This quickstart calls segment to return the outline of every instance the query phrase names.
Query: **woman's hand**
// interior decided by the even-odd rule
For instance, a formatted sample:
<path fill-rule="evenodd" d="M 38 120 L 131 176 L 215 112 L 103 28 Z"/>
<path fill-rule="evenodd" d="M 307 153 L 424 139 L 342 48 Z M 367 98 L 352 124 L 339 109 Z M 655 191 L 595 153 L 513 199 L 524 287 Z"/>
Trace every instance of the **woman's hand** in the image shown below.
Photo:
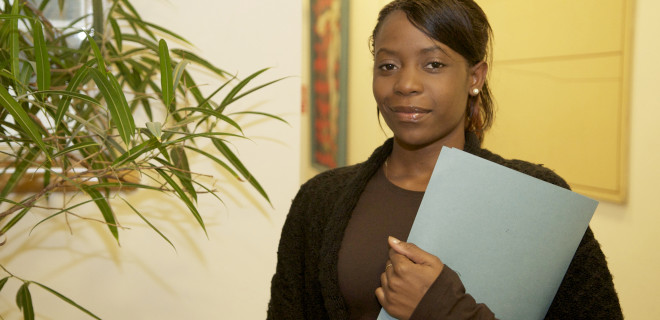
<path fill-rule="evenodd" d="M 388 241 L 390 246 L 389 259 L 381 276 L 381 287 L 377 288 L 375 293 L 381 305 L 390 315 L 399 319 L 409 319 L 422 298 L 439 275 L 443 269 L 444 265 L 439 258 L 423 250 L 411 243 L 404 242 L 389 236 Z"/>

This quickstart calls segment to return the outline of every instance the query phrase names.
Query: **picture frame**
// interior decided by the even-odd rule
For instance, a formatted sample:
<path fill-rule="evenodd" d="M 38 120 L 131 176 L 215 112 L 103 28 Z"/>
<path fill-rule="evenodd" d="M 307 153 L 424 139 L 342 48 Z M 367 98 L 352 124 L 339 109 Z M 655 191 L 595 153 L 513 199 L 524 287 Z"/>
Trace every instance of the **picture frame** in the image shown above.
<path fill-rule="evenodd" d="M 309 101 L 311 121 L 311 150 L 312 166 L 322 170 L 334 168 L 346 165 L 347 123 L 347 94 L 348 64 L 348 32 L 349 4 L 348 0 L 310 0 L 310 66 Z"/>

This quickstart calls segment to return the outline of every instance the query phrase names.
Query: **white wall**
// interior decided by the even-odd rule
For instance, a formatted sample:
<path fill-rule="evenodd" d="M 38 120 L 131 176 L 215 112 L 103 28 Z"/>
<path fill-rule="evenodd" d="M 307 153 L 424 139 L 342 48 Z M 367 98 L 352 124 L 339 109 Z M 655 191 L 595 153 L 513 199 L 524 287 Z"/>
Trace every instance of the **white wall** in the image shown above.
<path fill-rule="evenodd" d="M 265 187 L 272 200 L 272 208 L 246 186 L 229 185 L 221 171 L 206 163 L 193 160 L 194 170 L 217 175 L 224 205 L 209 196 L 200 200 L 200 210 L 207 224 L 208 239 L 182 204 L 174 198 L 139 191 L 125 196 L 139 204 L 144 212 L 175 244 L 177 252 L 125 209 L 117 212 L 120 222 L 131 229 L 120 231 L 121 248 L 117 247 L 106 228 L 97 224 L 70 218 L 73 235 L 69 234 L 64 219 L 57 219 L 27 235 L 27 230 L 45 215 L 31 213 L 8 236 L 8 243 L 0 249 L 0 262 L 17 275 L 46 284 L 76 301 L 104 319 L 264 319 L 269 295 L 270 281 L 276 261 L 276 250 L 282 225 L 292 199 L 299 186 L 300 132 L 300 68 L 301 2 L 296 0 L 261 1 L 135 0 L 133 4 L 146 20 L 162 25 L 180 34 L 196 45 L 196 52 L 219 66 L 244 77 L 262 67 L 274 67 L 261 76 L 263 82 L 285 76 L 293 76 L 255 95 L 252 99 L 236 105 L 236 109 L 252 109 L 273 113 L 285 118 L 291 125 L 273 121 L 252 121 L 246 117 L 245 133 L 253 140 L 235 143 L 246 165 Z M 86 315 L 32 285 L 31 290 L 38 319 L 89 319 Z M 6 319 L 20 318 L 14 303 L 17 283 L 10 281 L 0 294 L 0 315 Z M 47 235 L 56 229 L 57 235 Z"/>

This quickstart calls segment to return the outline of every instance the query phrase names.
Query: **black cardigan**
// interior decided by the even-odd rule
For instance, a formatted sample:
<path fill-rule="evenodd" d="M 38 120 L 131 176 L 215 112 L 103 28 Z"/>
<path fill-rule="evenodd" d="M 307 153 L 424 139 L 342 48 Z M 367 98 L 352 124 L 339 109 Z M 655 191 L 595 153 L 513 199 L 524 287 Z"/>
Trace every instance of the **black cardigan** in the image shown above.
<path fill-rule="evenodd" d="M 392 150 L 393 141 L 389 138 L 382 147 L 377 148 L 367 161 L 356 165 L 326 171 L 309 180 L 300 189 L 293 202 L 282 231 L 278 252 L 276 272 L 272 279 L 270 300 L 267 315 L 268 319 L 348 319 L 348 312 L 339 288 L 337 267 L 338 255 L 344 233 L 354 207 L 367 183 L 384 162 Z M 605 258 L 591 230 L 587 229 L 545 319 L 623 319 L 619 303 Z M 507 160 L 480 147 L 479 141 L 474 134 L 466 133 L 465 151 L 515 170 L 568 189 L 568 184 L 552 171 L 542 166 L 519 160 Z"/>

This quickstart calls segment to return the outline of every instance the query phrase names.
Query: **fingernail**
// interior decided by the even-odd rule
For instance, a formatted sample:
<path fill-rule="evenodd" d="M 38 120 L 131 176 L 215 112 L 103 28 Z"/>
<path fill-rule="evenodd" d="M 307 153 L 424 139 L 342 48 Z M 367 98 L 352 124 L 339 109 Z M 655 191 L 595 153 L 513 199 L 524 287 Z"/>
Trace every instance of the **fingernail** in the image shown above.
<path fill-rule="evenodd" d="M 390 236 L 389 237 L 394 244 L 399 244 L 401 241 L 398 239 L 394 237 Z"/>

